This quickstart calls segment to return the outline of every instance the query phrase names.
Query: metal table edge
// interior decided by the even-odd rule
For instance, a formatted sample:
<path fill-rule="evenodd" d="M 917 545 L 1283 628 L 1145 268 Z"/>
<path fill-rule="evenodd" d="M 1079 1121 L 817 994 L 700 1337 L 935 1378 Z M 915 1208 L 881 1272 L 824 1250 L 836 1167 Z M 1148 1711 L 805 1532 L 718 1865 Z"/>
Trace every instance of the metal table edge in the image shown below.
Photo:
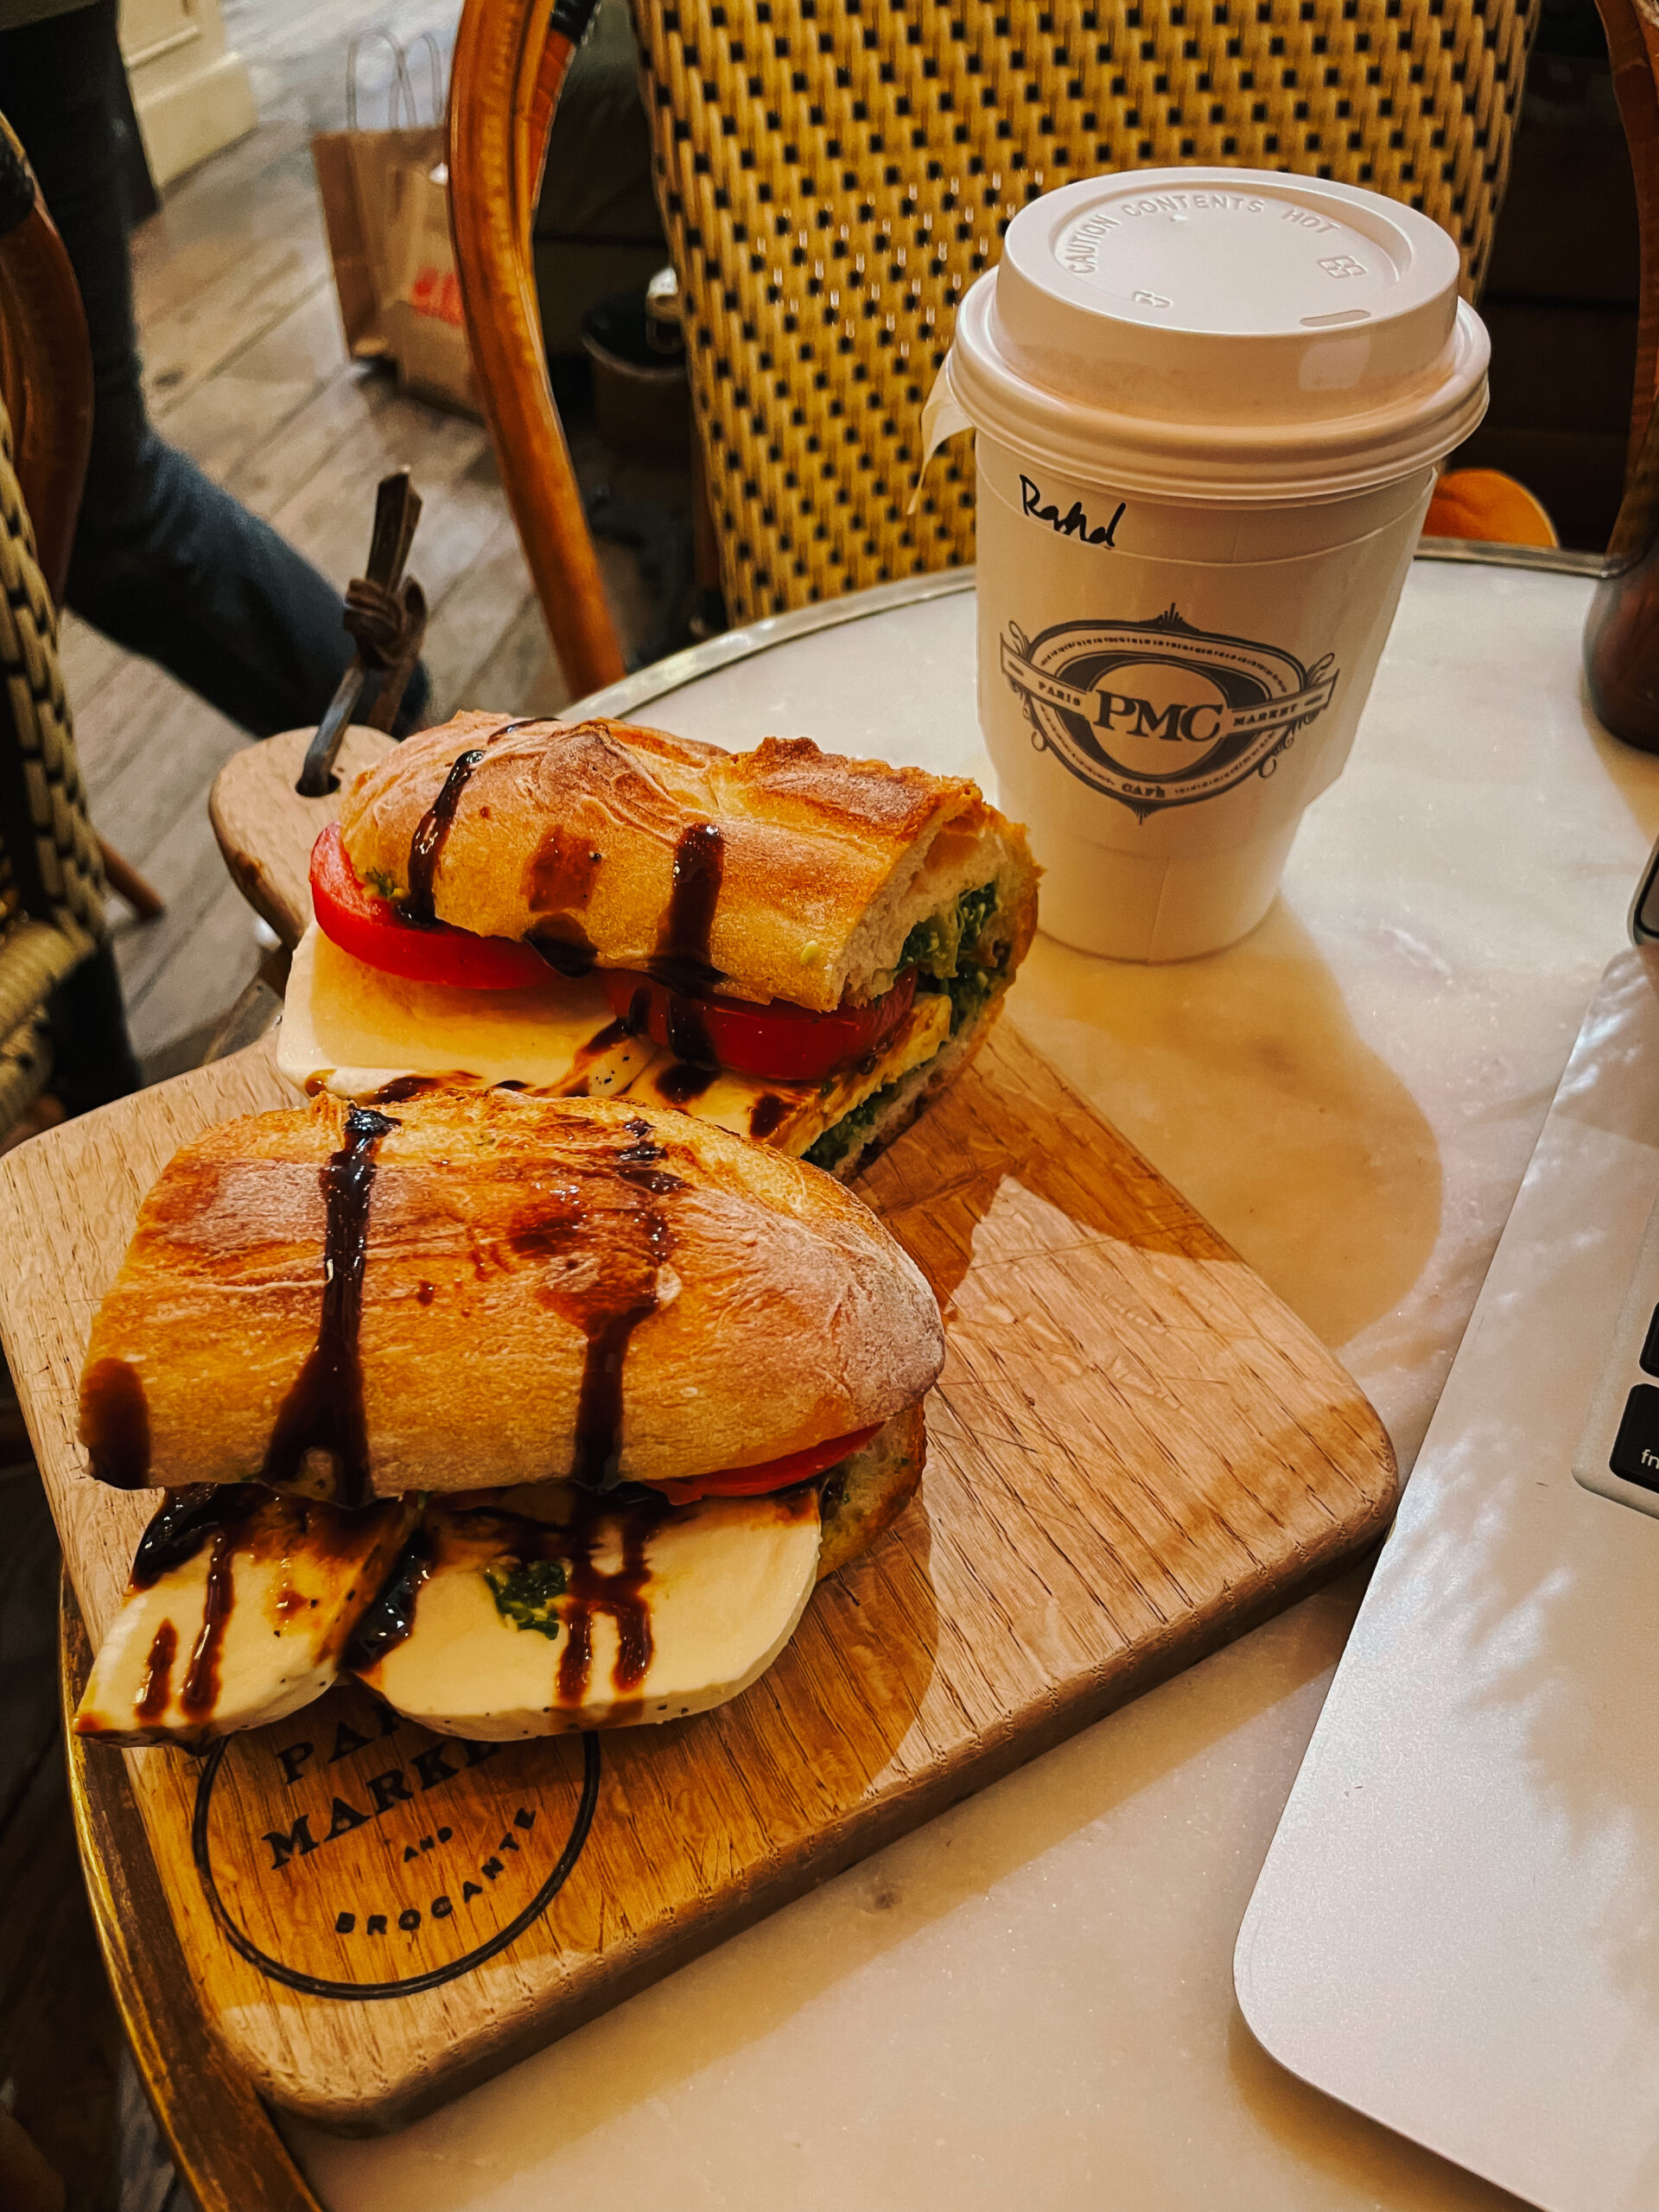
<path fill-rule="evenodd" d="M 976 570 L 968 566 L 902 579 L 772 617 L 734 629 L 641 669 L 560 710 L 566 720 L 600 716 L 626 719 L 640 709 L 736 662 L 823 630 L 975 588 Z M 1602 556 L 1567 550 L 1513 545 L 1460 539 L 1426 537 L 1420 541 L 1416 559 L 1554 572 L 1594 578 L 1603 573 Z"/>
<path fill-rule="evenodd" d="M 624 719 L 639 707 L 710 675 L 724 666 L 817 632 L 924 601 L 973 589 L 976 572 L 970 566 L 909 577 L 777 615 L 725 632 L 636 671 L 559 711 L 565 720 L 601 715 Z"/>

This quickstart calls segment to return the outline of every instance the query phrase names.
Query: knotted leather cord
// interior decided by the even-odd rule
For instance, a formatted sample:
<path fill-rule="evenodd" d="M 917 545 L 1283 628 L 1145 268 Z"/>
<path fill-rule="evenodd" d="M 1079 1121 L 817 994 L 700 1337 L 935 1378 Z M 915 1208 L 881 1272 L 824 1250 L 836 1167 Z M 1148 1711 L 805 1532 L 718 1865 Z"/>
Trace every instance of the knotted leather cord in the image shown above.
<path fill-rule="evenodd" d="M 416 580 L 408 577 L 397 593 L 369 578 L 359 576 L 347 586 L 344 622 L 365 669 L 386 672 L 366 720 L 369 727 L 389 731 L 423 642 L 428 613 L 423 593 Z"/>
<path fill-rule="evenodd" d="M 401 595 L 365 576 L 352 580 L 346 593 L 345 627 L 353 638 L 365 667 L 386 670 L 400 656 L 410 620 Z"/>

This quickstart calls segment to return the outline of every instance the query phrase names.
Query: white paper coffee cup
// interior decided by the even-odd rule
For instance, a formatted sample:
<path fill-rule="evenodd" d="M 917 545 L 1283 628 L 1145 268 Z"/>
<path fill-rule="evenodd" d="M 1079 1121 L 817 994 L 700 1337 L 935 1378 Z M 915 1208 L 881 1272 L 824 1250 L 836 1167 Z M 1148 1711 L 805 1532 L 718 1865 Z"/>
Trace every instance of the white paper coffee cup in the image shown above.
<path fill-rule="evenodd" d="M 1302 812 L 1344 765 L 1414 547 L 1438 460 L 1470 433 L 1485 408 L 1486 334 L 1457 295 L 1457 250 L 1429 219 L 1365 192 L 1322 181 L 1221 168 L 1099 176 L 1047 195 L 1014 218 L 1001 264 L 969 293 L 927 413 L 928 445 L 969 424 L 977 434 L 979 697 L 982 724 L 1005 809 L 1027 822 L 1043 868 L 1040 925 L 1064 942 L 1118 957 L 1161 961 L 1219 949 L 1254 926 L 1269 906 Z"/>

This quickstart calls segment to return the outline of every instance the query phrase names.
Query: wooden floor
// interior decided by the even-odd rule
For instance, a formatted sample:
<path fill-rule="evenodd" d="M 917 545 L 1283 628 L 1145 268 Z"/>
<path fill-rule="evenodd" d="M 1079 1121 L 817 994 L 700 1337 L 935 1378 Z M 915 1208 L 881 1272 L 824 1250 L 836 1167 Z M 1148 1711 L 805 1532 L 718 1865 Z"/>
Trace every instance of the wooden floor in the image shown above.
<path fill-rule="evenodd" d="M 227 33 L 251 67 L 262 118 L 255 133 L 181 181 L 133 241 L 138 316 L 151 411 L 163 435 L 263 516 L 341 588 L 365 563 L 376 481 L 406 462 L 426 503 L 410 563 L 433 608 L 427 649 L 435 721 L 462 704 L 548 712 L 570 697 L 548 642 L 483 427 L 399 392 L 391 377 L 346 360 L 308 145 L 313 130 L 342 126 L 347 40 L 384 28 L 407 43 L 429 30 L 447 60 L 460 0 L 225 0 Z M 258 957 L 254 918 L 229 882 L 207 825 L 206 795 L 216 770 L 246 739 L 239 730 L 150 664 L 124 653 L 71 617 L 65 624 L 64 666 L 97 827 L 168 899 L 166 918 L 141 928 L 124 920 L 117 943 L 136 1045 L 151 1077 L 194 1064 L 219 1014 L 247 982 Z M 600 547 L 624 636 L 642 638 L 652 612 L 636 562 L 621 547 Z M 365 36 L 361 58 L 362 120 L 381 120 L 387 82 L 385 43 Z M 585 484 L 607 473 L 606 458 L 578 430 L 571 439 Z"/>

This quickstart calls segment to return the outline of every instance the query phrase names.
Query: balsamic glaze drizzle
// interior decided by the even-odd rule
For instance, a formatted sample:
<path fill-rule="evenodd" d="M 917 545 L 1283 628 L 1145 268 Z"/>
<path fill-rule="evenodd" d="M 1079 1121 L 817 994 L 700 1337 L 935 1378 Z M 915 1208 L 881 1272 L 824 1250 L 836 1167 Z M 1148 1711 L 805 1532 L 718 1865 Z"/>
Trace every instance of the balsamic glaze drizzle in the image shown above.
<path fill-rule="evenodd" d="M 177 1631 L 170 1620 L 164 1620 L 157 1628 L 147 1659 L 146 1667 L 134 1708 L 135 1718 L 144 1726 L 158 1721 L 165 1712 L 171 1694 L 171 1672 L 177 1649 Z"/>
<path fill-rule="evenodd" d="M 143 1381 L 137 1370 L 123 1358 L 107 1357 L 99 1361 L 87 1376 L 83 1391 L 84 1418 L 92 1471 L 97 1478 L 112 1486 L 129 1490 L 146 1487 L 149 1472 L 151 1449 L 147 1401 Z"/>
<path fill-rule="evenodd" d="M 576 1413 L 570 1480 L 594 1491 L 611 1491 L 619 1484 L 623 1405 L 622 1376 L 627 1350 L 635 1329 L 659 1307 L 658 1274 L 672 1244 L 668 1222 L 658 1207 L 646 1205 L 629 1208 L 645 1249 L 613 1288 L 601 1281 L 564 1306 L 587 1338 Z M 636 1115 L 622 1125 L 631 1141 L 613 1155 L 617 1179 L 654 1197 L 664 1196 L 683 1187 L 681 1179 L 657 1166 L 664 1155 L 650 1122 Z M 517 1247 L 525 1252 L 558 1248 L 569 1234 L 569 1224 L 563 1221 L 521 1232 Z"/>
<path fill-rule="evenodd" d="M 342 1656 L 343 1666 L 356 1672 L 372 1669 L 407 1638 L 413 1629 L 416 1600 L 421 1588 L 432 1571 L 431 1542 L 425 1529 L 418 1524 L 395 1562 L 381 1591 L 359 1619 Z"/>
<path fill-rule="evenodd" d="M 673 1509 L 659 1493 L 632 1485 L 624 1499 L 579 1491 L 570 1523 L 562 1527 L 495 1507 L 439 1509 L 501 1544 L 501 1554 L 515 1560 L 556 1560 L 567 1568 L 566 1593 L 558 1608 L 566 1636 L 556 1670 L 556 1694 L 561 1704 L 582 1704 L 592 1681 L 594 1619 L 607 1613 L 616 1623 L 619 1646 L 612 1670 L 613 1687 L 625 1698 L 639 1689 L 655 1650 L 646 1591 L 651 1572 L 646 1551 L 651 1537 Z M 385 1587 L 361 1618 L 343 1655 L 343 1664 L 353 1672 L 368 1673 L 412 1633 L 420 1591 L 437 1566 L 433 1535 L 425 1525 L 418 1528 L 403 1549 Z M 619 1569 L 608 1573 L 596 1566 L 594 1555 L 606 1524 L 614 1526 L 622 1557 Z"/>
<path fill-rule="evenodd" d="M 756 1102 L 751 1109 L 749 1128 L 750 1136 L 758 1141 L 763 1141 L 772 1134 L 780 1124 L 788 1110 L 787 1102 L 775 1093 L 766 1092 Z"/>
<path fill-rule="evenodd" d="M 628 1017 L 623 1017 L 613 1020 L 603 1027 L 589 1039 L 582 1050 L 588 1054 L 601 1053 L 635 1037 L 639 1033 Z"/>
<path fill-rule="evenodd" d="M 521 719 L 503 723 L 486 734 L 481 744 L 466 750 L 454 761 L 435 802 L 420 820 L 411 842 L 408 869 L 408 892 L 396 905 L 404 919 L 424 927 L 435 924 L 435 894 L 437 868 L 462 793 L 473 773 L 484 760 L 488 747 L 518 728 L 530 726 L 528 719 Z"/>
<path fill-rule="evenodd" d="M 620 1179 L 654 1195 L 664 1196 L 684 1188 L 683 1179 L 667 1171 L 645 1166 L 619 1166 L 617 1172 Z"/>
<path fill-rule="evenodd" d="M 651 1535 L 672 1508 L 664 1498 L 629 1505 L 616 1515 L 621 1535 L 622 1566 L 608 1573 L 595 1566 L 594 1556 L 602 1520 L 613 1510 L 597 1499 L 582 1497 L 560 1550 L 568 1567 L 568 1601 L 562 1612 L 568 1635 L 556 1672 L 559 1702 L 576 1706 L 584 1700 L 591 1681 L 594 1618 L 607 1612 L 617 1624 L 618 1649 L 612 1672 L 613 1688 L 625 1697 L 637 1691 L 647 1673 L 654 1650 L 650 1607 L 643 1593 L 651 1573 L 645 1552 Z"/>
<path fill-rule="evenodd" d="M 613 1487 L 619 1478 L 622 1415 L 622 1377 L 627 1347 L 636 1328 L 658 1309 L 659 1297 L 654 1283 L 648 1292 L 630 1304 L 598 1314 L 586 1325 L 587 1343 L 576 1414 L 572 1480 L 597 1491 Z M 659 1261 L 667 1256 L 667 1225 L 654 1210 L 645 1212 L 643 1219 L 652 1255 Z"/>
<path fill-rule="evenodd" d="M 597 961 L 597 950 L 577 925 L 567 920 L 559 921 L 556 935 L 552 926 L 545 924 L 525 940 L 532 950 L 560 976 L 571 980 L 579 980 L 592 973 Z"/>
<path fill-rule="evenodd" d="M 234 1529 L 221 1529 L 214 1538 L 207 1580 L 203 1621 L 179 1695 L 180 1708 L 188 1719 L 205 1719 L 211 1717 L 219 1699 L 219 1666 L 224 1638 L 236 1600 L 232 1565 L 235 1545 Z"/>
<path fill-rule="evenodd" d="M 258 1484 L 193 1484 L 171 1492 L 149 1522 L 138 1545 L 130 1573 L 130 1588 L 143 1592 L 194 1557 L 209 1538 L 239 1529 L 264 1503 L 267 1494 Z"/>
<path fill-rule="evenodd" d="M 664 1147 L 657 1141 L 651 1123 L 636 1116 L 623 1125 L 634 1141 L 615 1154 L 616 1171 L 620 1179 L 658 1195 L 684 1188 L 683 1179 L 654 1166 L 666 1155 Z"/>
<path fill-rule="evenodd" d="M 366 1107 L 353 1106 L 346 1115 L 346 1145 L 332 1155 L 320 1174 L 326 1207 L 323 1294 L 318 1338 L 279 1409 L 261 1470 L 261 1480 L 273 1487 L 294 1484 L 312 1451 L 325 1452 L 334 1460 L 333 1499 L 347 1506 L 361 1505 L 368 1497 L 369 1470 L 359 1338 L 371 1191 L 376 1173 L 376 1147 L 398 1122 Z"/>
<path fill-rule="evenodd" d="M 404 920 L 429 927 L 435 922 L 435 897 L 436 869 L 462 792 L 472 775 L 486 757 L 484 747 L 477 747 L 462 753 L 453 764 L 432 807 L 422 817 L 411 842 L 408 868 L 408 892 L 397 906 Z"/>
<path fill-rule="evenodd" d="M 368 1103 L 373 1105 L 404 1103 L 438 1088 L 436 1079 L 429 1077 L 410 1075 L 392 1079 L 372 1093 Z"/>
<path fill-rule="evenodd" d="M 714 991 L 725 976 L 710 959 L 712 927 L 724 873 L 724 836 L 717 824 L 705 822 L 685 828 L 676 843 L 671 894 L 657 952 L 647 963 L 647 972 L 668 990 L 666 1020 L 669 1045 L 677 1060 L 711 1068 L 718 1067 L 718 1056 L 697 1001 Z"/>
<path fill-rule="evenodd" d="M 712 1073 L 718 1071 L 718 1053 L 704 1017 L 696 1000 L 677 991 L 670 993 L 665 1009 L 668 1043 L 679 1062 L 705 1065 Z"/>
<path fill-rule="evenodd" d="M 632 1333 L 660 1305 L 658 1278 L 672 1245 L 669 1223 L 658 1205 L 630 1200 L 622 1207 L 607 1206 L 615 1257 L 601 1270 L 601 1278 L 571 1292 L 550 1281 L 542 1295 L 578 1326 L 586 1340 L 577 1403 L 569 1479 L 591 1490 L 613 1492 L 619 1484 L 623 1412 L 623 1370 Z M 648 1120 L 634 1115 L 622 1125 L 627 1140 L 611 1157 L 615 1181 L 652 1200 L 682 1190 L 683 1179 L 661 1166 L 664 1153 Z M 526 1257 L 544 1258 L 569 1250 L 580 1234 L 585 1211 L 579 1200 L 573 1210 L 522 1225 L 511 1242 Z"/>
<path fill-rule="evenodd" d="M 653 1085 L 659 1096 L 675 1107 L 682 1107 L 702 1095 L 716 1079 L 717 1069 L 712 1066 L 699 1066 L 685 1061 L 677 1061 L 660 1076 L 653 1077 Z"/>
<path fill-rule="evenodd" d="M 652 973 L 671 988 L 701 993 L 724 981 L 723 972 L 712 965 L 710 956 L 712 926 L 724 873 L 724 835 L 717 824 L 707 822 L 685 828 L 677 841 L 671 899 Z"/>

